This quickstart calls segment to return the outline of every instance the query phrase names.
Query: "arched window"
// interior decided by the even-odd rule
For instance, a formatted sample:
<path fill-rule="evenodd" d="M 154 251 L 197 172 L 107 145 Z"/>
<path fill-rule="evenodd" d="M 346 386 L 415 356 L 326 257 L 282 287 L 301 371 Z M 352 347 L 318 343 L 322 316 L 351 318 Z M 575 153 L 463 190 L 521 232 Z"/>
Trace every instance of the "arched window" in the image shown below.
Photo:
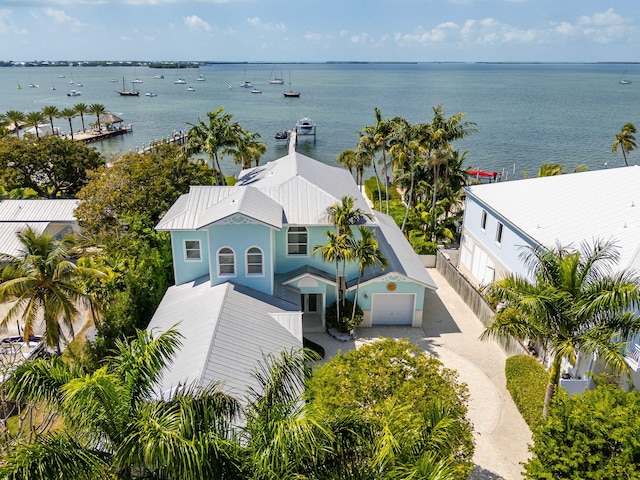
<path fill-rule="evenodd" d="M 217 256 L 218 260 L 218 276 L 222 277 L 229 276 L 235 276 L 235 253 L 231 248 L 227 247 L 223 247 L 219 249 Z"/>
<path fill-rule="evenodd" d="M 308 256 L 308 235 L 306 227 L 289 227 L 287 234 L 287 255 L 292 256 Z"/>
<path fill-rule="evenodd" d="M 263 269 L 263 254 L 261 249 L 257 247 L 252 247 L 247 250 L 246 255 L 246 272 L 247 276 L 261 276 L 264 274 Z"/>

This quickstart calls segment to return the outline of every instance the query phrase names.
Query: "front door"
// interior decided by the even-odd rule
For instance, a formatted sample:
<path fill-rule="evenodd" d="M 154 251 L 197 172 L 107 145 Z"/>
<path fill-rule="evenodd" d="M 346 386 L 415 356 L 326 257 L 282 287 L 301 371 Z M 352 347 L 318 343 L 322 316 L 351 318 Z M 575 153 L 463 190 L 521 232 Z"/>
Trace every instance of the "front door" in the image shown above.
<path fill-rule="evenodd" d="M 310 332 L 319 332 L 324 331 L 323 307 L 323 294 L 301 294 L 301 305 L 303 313 L 303 330 Z"/>

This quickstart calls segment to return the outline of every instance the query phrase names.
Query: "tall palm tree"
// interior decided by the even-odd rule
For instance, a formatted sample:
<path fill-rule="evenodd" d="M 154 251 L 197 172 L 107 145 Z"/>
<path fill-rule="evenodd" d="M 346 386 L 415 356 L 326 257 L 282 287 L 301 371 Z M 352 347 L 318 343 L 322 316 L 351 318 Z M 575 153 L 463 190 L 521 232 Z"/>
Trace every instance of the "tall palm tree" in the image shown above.
<path fill-rule="evenodd" d="M 236 122 L 231 122 L 233 114 L 221 114 L 225 107 L 219 107 L 216 111 L 207 113 L 208 123 L 198 119 L 198 124 L 186 124 L 191 127 L 188 132 L 184 150 L 188 156 L 204 153 L 208 155 L 212 164 L 212 168 L 216 168 L 216 184 L 224 183 L 224 176 L 220 164 L 220 154 L 233 154 L 241 143 L 246 131 Z"/>
<path fill-rule="evenodd" d="M 256 168 L 259 164 L 260 157 L 267 151 L 267 144 L 258 141 L 261 137 L 259 133 L 250 132 L 245 130 L 242 135 L 242 137 L 239 141 L 236 148 L 231 149 L 229 153 L 233 158 L 235 163 L 241 164 L 244 169 L 251 168 L 253 162 L 255 162 Z"/>
<path fill-rule="evenodd" d="M 86 113 L 90 113 L 89 108 L 90 107 L 85 104 L 81 102 L 76 104 L 73 107 L 76 112 L 81 118 L 82 128 L 84 133 L 86 131 L 84 119 L 84 114 Z"/>
<path fill-rule="evenodd" d="M 61 110 L 59 114 L 61 118 L 64 118 L 68 120 L 69 124 L 71 138 L 72 140 L 74 139 L 72 122 L 72 118 L 76 116 L 76 110 L 72 108 L 63 108 L 65 109 Z"/>
<path fill-rule="evenodd" d="M 55 130 L 53 122 L 54 117 L 55 118 L 59 118 L 60 111 L 59 111 L 58 107 L 57 107 L 53 105 L 49 105 L 42 108 L 42 112 L 49 120 L 51 128 L 52 134 L 53 135 L 55 135 Z"/>
<path fill-rule="evenodd" d="M 35 128 L 36 138 L 39 138 L 39 126 L 46 120 L 46 116 L 44 115 L 42 111 L 32 111 L 27 113 L 26 118 L 26 124 Z"/>
<path fill-rule="evenodd" d="M 623 154 L 624 161 L 626 166 L 628 166 L 627 153 L 630 152 L 636 148 L 636 138 L 634 134 L 636 133 L 636 127 L 631 123 L 626 123 L 623 127 L 620 133 L 615 135 L 616 140 L 614 142 L 612 148 L 612 153 L 617 153 L 618 148 L 619 146 Z"/>
<path fill-rule="evenodd" d="M 25 122 L 26 117 L 24 113 L 20 111 L 14 110 L 10 110 L 5 113 L 6 120 L 13 124 L 16 135 L 19 139 L 19 131 L 21 124 Z"/>
<path fill-rule="evenodd" d="M 42 403 L 57 411 L 64 421 L 62 429 L 35 438 L 35 443 L 19 443 L 0 468 L 2 478 L 62 479 L 211 478 L 239 478 L 240 447 L 234 439 L 232 423 L 240 409 L 236 401 L 219 390 L 218 386 L 200 389 L 182 387 L 161 399 L 157 399 L 156 388 L 158 379 L 180 345 L 180 336 L 174 329 L 155 337 L 146 331 L 139 331 L 135 340 L 117 343 L 115 356 L 103 367 L 91 373 L 56 357 L 24 363 L 12 375 L 9 390 L 11 397 L 22 403 Z"/>
<path fill-rule="evenodd" d="M 351 320 L 353 321 L 355 317 L 359 287 L 364 270 L 368 267 L 376 265 L 380 265 L 383 270 L 388 266 L 388 262 L 380 249 L 377 241 L 375 237 L 375 232 L 362 225 L 358 227 L 359 236 L 358 240 L 350 239 L 350 244 L 354 260 L 358 263 L 358 276 L 355 293 Z"/>
<path fill-rule="evenodd" d="M 4 327 L 11 320 L 19 318 L 24 322 L 23 335 L 26 340 L 34 333 L 34 328 L 40 314 L 44 316 L 45 337 L 47 346 L 56 348 L 60 353 L 60 341 L 64 336 L 61 327 L 61 322 L 69 329 L 71 338 L 74 334 L 73 323 L 79 314 L 76 304 L 81 303 L 87 304 L 93 309 L 99 308 L 79 284 L 79 279 L 102 276 L 102 273 L 95 269 L 79 267 L 69 260 L 69 255 L 74 245 L 72 238 L 67 237 L 60 241 L 55 241 L 47 234 L 38 234 L 30 228 L 17 234 L 22 250 L 17 257 L 5 255 L 4 259 L 15 269 L 15 275 L 10 279 L 0 284 L 0 302 L 14 302 L 0 323 Z"/>
<path fill-rule="evenodd" d="M 106 113 L 106 109 L 104 105 L 99 103 L 95 103 L 88 106 L 88 113 L 90 113 L 96 115 L 96 119 L 97 119 L 96 123 L 98 128 L 99 133 L 101 130 L 100 116 Z M 76 109 L 73 110 L 77 113 Z"/>
<path fill-rule="evenodd" d="M 326 212 L 330 222 L 332 222 L 336 228 L 338 234 L 345 234 L 348 236 L 352 236 L 351 226 L 359 224 L 372 216 L 358 207 L 355 207 L 356 198 L 345 194 L 340 201 L 326 208 Z"/>
<path fill-rule="evenodd" d="M 506 307 L 496 314 L 495 320 L 482 334 L 482 338 L 500 338 L 529 339 L 542 345 L 550 355 L 550 367 L 543 414 L 545 418 L 559 381 L 561 361 L 567 359 L 574 363 L 578 352 L 597 355 L 606 365 L 619 371 L 628 372 L 628 367 L 624 359 L 624 347 L 627 338 L 640 330 L 640 321 L 633 311 L 638 307 L 640 299 L 639 278 L 627 271 L 611 273 L 620 256 L 614 245 L 608 242 L 596 241 L 591 244 L 583 244 L 580 251 L 558 245 L 552 248 L 530 247 L 523 251 L 522 257 L 532 279 L 513 274 L 488 286 L 489 297 Z"/>
<path fill-rule="evenodd" d="M 352 257 L 352 253 L 349 244 L 349 236 L 346 234 L 339 234 L 327 229 L 325 233 L 328 240 L 325 245 L 316 245 L 312 253 L 313 256 L 319 253 L 324 261 L 335 264 L 335 274 L 336 318 L 340 320 L 340 273 L 339 269 L 340 263 L 349 261 Z"/>

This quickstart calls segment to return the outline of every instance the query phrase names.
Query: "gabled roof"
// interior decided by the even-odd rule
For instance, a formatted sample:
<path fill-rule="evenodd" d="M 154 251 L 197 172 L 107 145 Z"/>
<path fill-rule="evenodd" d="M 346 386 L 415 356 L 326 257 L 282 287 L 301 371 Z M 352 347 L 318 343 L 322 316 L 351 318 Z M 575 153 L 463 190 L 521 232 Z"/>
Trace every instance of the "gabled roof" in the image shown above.
<path fill-rule="evenodd" d="M 167 290 L 147 329 L 157 334 L 174 327 L 183 335 L 182 344 L 173 361 L 164 372 L 158 388 L 160 394 L 170 392 L 180 384 L 193 384 L 204 386 L 221 381 L 224 391 L 240 399 L 246 392 L 248 387 L 259 388 L 252 374 L 265 354 L 302 347 L 301 342 L 276 320 L 273 315 L 285 313 L 299 313 L 299 307 L 243 286 L 227 283 L 211 287 L 207 276 L 193 282 L 171 287 Z"/>
<path fill-rule="evenodd" d="M 197 228 L 202 228 L 219 221 L 237 214 L 243 215 L 278 229 L 282 228 L 282 207 L 266 195 L 255 188 L 250 187 L 237 190 L 219 202 L 205 210 L 199 219 Z"/>
<path fill-rule="evenodd" d="M 74 212 L 79 203 L 79 200 L 73 199 L 42 199 L 38 200 L 0 200 L 0 222 L 22 222 L 27 223 L 42 222 L 53 223 L 51 222 L 71 223 L 76 222 Z"/>
<path fill-rule="evenodd" d="M 44 222 L 34 222 L 33 224 L 29 224 L 18 222 L 0 222 L 0 254 L 4 255 L 17 256 L 20 254 L 20 250 L 25 248 L 24 247 L 17 237 L 17 233 L 24 232 L 27 228 L 31 228 L 36 234 L 42 234 L 45 230 L 48 223 Z"/>
<path fill-rule="evenodd" d="M 559 241 L 561 245 L 579 247 L 582 241 L 611 240 L 618 246 L 620 257 L 619 267 L 640 269 L 638 254 L 640 242 L 640 165 L 537 178 L 466 187 L 467 194 L 495 212 L 506 221 L 529 237 L 535 243 L 549 247 Z"/>
<path fill-rule="evenodd" d="M 368 282 L 392 272 L 402 275 L 431 289 L 436 290 L 437 286 L 423 265 L 408 241 L 404 236 L 392 217 L 379 212 L 375 212 L 379 226 L 374 229 L 380 250 L 389 263 L 384 271 L 377 265 L 365 269 L 360 284 Z M 355 286 L 357 278 L 348 283 L 349 288 Z"/>

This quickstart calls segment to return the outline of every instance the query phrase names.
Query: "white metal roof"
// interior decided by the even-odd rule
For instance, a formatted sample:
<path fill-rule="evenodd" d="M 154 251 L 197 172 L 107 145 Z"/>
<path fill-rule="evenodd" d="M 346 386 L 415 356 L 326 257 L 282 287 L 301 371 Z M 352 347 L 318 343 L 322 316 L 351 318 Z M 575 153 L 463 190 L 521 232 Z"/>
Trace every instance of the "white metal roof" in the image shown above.
<path fill-rule="evenodd" d="M 183 336 L 182 347 L 177 353 L 174 360 L 164 372 L 159 387 L 159 392 L 170 392 L 180 384 L 207 385 L 214 382 L 222 382 L 224 391 L 241 399 L 248 387 L 258 388 L 252 374 L 265 354 L 302 347 L 301 342 L 275 319 L 271 314 L 294 313 L 299 313 L 299 307 L 242 286 L 226 283 L 211 287 L 207 276 L 193 282 L 171 287 L 166 292 L 148 327 L 152 332 L 163 332 L 174 326 Z"/>
<path fill-rule="evenodd" d="M 17 233 L 25 231 L 29 227 L 37 234 L 42 234 L 45 230 L 48 224 L 47 222 L 35 222 L 31 224 L 28 224 L 20 222 L 0 222 L 0 254 L 15 257 L 19 255 L 20 250 L 24 248 L 22 244 L 17 237 Z"/>
<path fill-rule="evenodd" d="M 76 221 L 74 212 L 79 203 L 76 199 L 42 199 L 38 200 L 0 200 L 0 222 L 66 222 L 70 223 Z"/>
<path fill-rule="evenodd" d="M 362 195 L 348 170 L 327 165 L 297 153 L 293 153 L 279 159 L 258 167 L 242 171 L 235 186 L 191 186 L 188 194 L 181 196 L 157 225 L 157 230 L 170 230 L 197 229 L 234 213 L 242 214 L 277 228 L 281 227 L 283 222 L 292 225 L 330 225 L 326 211 L 328 207 L 337 203 L 347 194 L 356 198 L 355 206 L 372 216 L 373 212 Z M 375 219 L 366 221 L 371 225 L 376 224 Z"/>
<path fill-rule="evenodd" d="M 536 178 L 467 187 L 467 193 L 489 207 L 540 245 L 550 246 L 558 242 L 562 245 L 578 247 L 581 242 L 597 239 L 615 241 L 621 257 L 619 267 L 640 269 L 640 264 L 638 251 L 640 246 L 640 165 L 547 177 Z"/>
<path fill-rule="evenodd" d="M 388 267 L 383 271 L 378 265 L 365 269 L 361 282 L 366 282 L 391 272 L 398 273 L 431 289 L 436 290 L 437 286 L 423 265 L 410 244 L 403 234 L 393 218 L 380 212 L 376 212 L 376 216 L 379 224 L 379 228 L 374 229 L 380 250 L 388 262 Z M 350 282 L 350 287 L 354 285 L 357 281 Z"/>

